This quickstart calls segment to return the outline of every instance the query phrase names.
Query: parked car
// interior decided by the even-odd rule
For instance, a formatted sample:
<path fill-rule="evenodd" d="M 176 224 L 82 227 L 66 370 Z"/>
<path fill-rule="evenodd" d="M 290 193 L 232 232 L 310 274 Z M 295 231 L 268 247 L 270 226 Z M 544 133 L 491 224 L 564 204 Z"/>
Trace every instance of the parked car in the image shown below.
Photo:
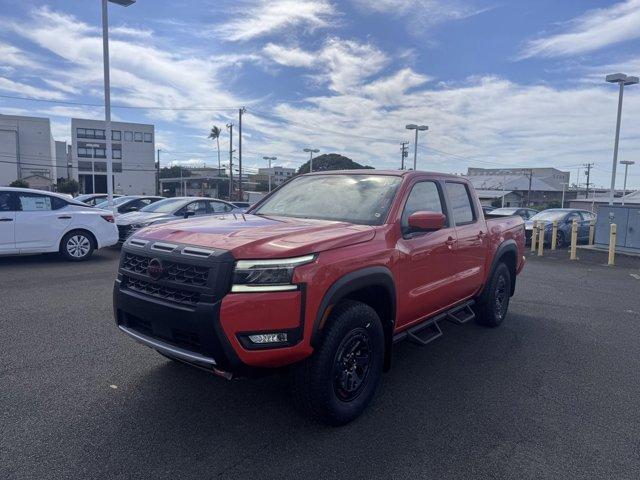
<path fill-rule="evenodd" d="M 578 242 L 588 242 L 589 236 L 590 222 L 596 218 L 596 215 L 589 211 L 572 209 L 547 209 L 531 217 L 525 224 L 527 244 L 531 241 L 533 225 L 535 221 L 539 222 L 544 222 L 545 226 L 544 237 L 544 243 L 551 244 L 553 221 L 557 221 L 558 228 L 556 244 L 559 248 L 571 243 L 571 232 L 572 224 L 575 219 L 578 223 Z"/>
<path fill-rule="evenodd" d="M 136 212 L 147 206 L 164 199 L 164 197 L 156 196 L 124 196 L 114 200 L 115 214 L 116 217 L 122 214 L 127 213 Z M 96 205 L 97 208 L 106 209 L 108 210 L 108 201 L 105 201 Z"/>
<path fill-rule="evenodd" d="M 118 234 L 113 213 L 88 206 L 81 202 L 56 194 L 31 189 L 0 187 L 0 255 L 32 254 L 37 253 L 58 252 L 68 260 L 77 261 L 89 259 L 95 250 L 117 244 Z"/>
<path fill-rule="evenodd" d="M 74 200 L 79 201 L 88 205 L 93 206 L 106 200 L 108 195 L 105 193 L 100 193 L 96 194 L 84 194 L 76 196 Z M 113 198 L 118 198 L 123 195 L 113 195 Z"/>
<path fill-rule="evenodd" d="M 481 324 L 494 327 L 504 322 L 519 271 L 524 267 L 524 221 L 517 216 L 486 219 L 471 183 L 457 176 L 422 172 L 357 170 L 306 174 L 290 180 L 247 215 L 203 218 L 152 226 L 137 232 L 124 244 L 114 294 L 115 317 L 120 331 L 169 358 L 199 367 L 227 378 L 291 367 L 296 402 L 321 421 L 341 425 L 358 417 L 373 398 L 383 370 L 390 368 L 394 343 L 405 338 L 423 346 L 443 334 L 438 323 L 446 319 L 462 324 L 475 318 Z"/>
<path fill-rule="evenodd" d="M 237 202 L 233 201 L 235 202 L 231 202 L 234 206 L 246 212 L 253 204 L 249 202 Z"/>
<path fill-rule="evenodd" d="M 492 212 L 492 211 L 496 209 L 496 207 L 490 206 L 482 206 L 482 209 L 484 214 L 488 214 Z"/>
<path fill-rule="evenodd" d="M 502 208 L 497 208 L 491 211 L 489 215 L 508 216 L 515 215 L 520 216 L 524 220 L 528 220 L 533 216 L 539 213 L 538 211 L 533 209 L 521 207 L 500 207 Z"/>
<path fill-rule="evenodd" d="M 116 222 L 119 232 L 119 240 L 122 244 L 131 234 L 141 228 L 151 225 L 197 216 L 243 213 L 243 210 L 236 207 L 232 204 L 221 200 L 198 197 L 177 197 L 160 200 L 136 212 L 128 213 L 118 216 Z"/>

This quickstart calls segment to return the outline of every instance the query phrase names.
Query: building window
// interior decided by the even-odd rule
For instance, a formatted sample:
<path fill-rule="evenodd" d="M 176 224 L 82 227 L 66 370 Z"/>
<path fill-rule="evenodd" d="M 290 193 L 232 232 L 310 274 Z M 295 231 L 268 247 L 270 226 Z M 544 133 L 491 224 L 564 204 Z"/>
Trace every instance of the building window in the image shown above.
<path fill-rule="evenodd" d="M 92 171 L 92 164 L 91 162 L 83 161 L 79 161 L 78 164 L 78 169 L 81 171 Z"/>
<path fill-rule="evenodd" d="M 96 172 L 106 172 L 107 170 L 106 162 L 94 162 L 94 168 Z"/>
<path fill-rule="evenodd" d="M 94 158 L 106 158 L 106 150 L 103 148 L 95 148 L 94 151 Z"/>
<path fill-rule="evenodd" d="M 142 132 L 135 132 L 134 134 L 134 138 L 135 142 L 142 142 L 143 140 L 143 136 Z"/>
<path fill-rule="evenodd" d="M 122 153 L 121 149 L 113 149 L 112 152 L 112 158 L 115 159 L 122 159 Z"/>
<path fill-rule="evenodd" d="M 77 128 L 77 137 L 81 138 L 85 138 L 86 136 L 86 129 L 82 128 Z"/>
<path fill-rule="evenodd" d="M 95 129 L 81 128 L 77 128 L 77 138 L 100 139 L 105 139 L 105 129 Z"/>
<path fill-rule="evenodd" d="M 127 141 L 133 141 L 133 132 L 131 131 L 125 131 L 124 134 L 124 140 Z"/>
<path fill-rule="evenodd" d="M 112 165 L 114 174 L 115 173 L 121 173 L 122 171 L 122 163 L 113 163 Z"/>
<path fill-rule="evenodd" d="M 121 141 L 122 137 L 122 132 L 118 130 L 112 130 L 112 140 Z"/>
<path fill-rule="evenodd" d="M 92 149 L 88 148 L 80 147 L 79 146 L 77 150 L 78 154 L 78 157 L 85 158 L 92 158 Z"/>
<path fill-rule="evenodd" d="M 144 133 L 144 142 L 148 143 L 152 143 L 153 139 L 153 135 L 150 133 Z"/>

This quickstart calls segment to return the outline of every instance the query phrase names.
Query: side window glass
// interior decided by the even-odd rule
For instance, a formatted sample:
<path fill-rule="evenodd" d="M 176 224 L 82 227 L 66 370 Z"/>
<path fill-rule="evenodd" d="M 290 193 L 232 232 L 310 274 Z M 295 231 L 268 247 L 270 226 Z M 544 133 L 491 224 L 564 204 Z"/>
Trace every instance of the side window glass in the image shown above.
<path fill-rule="evenodd" d="M 21 211 L 25 212 L 48 211 L 52 211 L 52 204 L 51 197 L 43 195 L 29 194 L 25 194 L 21 193 L 19 196 L 19 202 Z"/>
<path fill-rule="evenodd" d="M 223 213 L 227 211 L 226 204 L 220 202 L 216 202 L 212 201 L 213 202 L 209 202 L 210 207 L 212 212 L 215 213 Z"/>
<path fill-rule="evenodd" d="M 454 219 L 456 225 L 461 225 L 471 223 L 475 221 L 475 217 L 470 195 L 466 185 L 462 183 L 451 182 L 447 182 L 446 186 L 449 200 Z"/>
<path fill-rule="evenodd" d="M 50 197 L 52 202 L 52 208 L 53 210 L 57 210 L 62 208 L 68 205 L 68 204 L 69 203 L 64 200 L 57 197 Z"/>
<path fill-rule="evenodd" d="M 14 201 L 13 203 L 12 193 L 8 192 L 0 192 L 0 211 L 13 211 L 15 210 Z"/>
<path fill-rule="evenodd" d="M 402 216 L 401 223 L 403 233 L 407 233 L 409 229 L 408 220 L 409 216 L 414 213 L 420 211 L 431 211 L 444 213 L 438 187 L 435 182 L 429 181 L 417 183 L 413 187 L 406 202 Z"/>

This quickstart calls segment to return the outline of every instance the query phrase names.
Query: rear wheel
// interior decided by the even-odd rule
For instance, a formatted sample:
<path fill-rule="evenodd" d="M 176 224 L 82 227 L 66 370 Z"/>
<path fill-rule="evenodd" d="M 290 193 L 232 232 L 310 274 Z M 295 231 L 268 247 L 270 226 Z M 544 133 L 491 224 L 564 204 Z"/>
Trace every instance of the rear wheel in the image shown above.
<path fill-rule="evenodd" d="M 507 265 L 501 262 L 496 268 L 486 290 L 479 301 L 477 311 L 477 323 L 492 327 L 496 327 L 500 325 L 507 315 L 511 292 L 511 274 Z"/>
<path fill-rule="evenodd" d="M 556 244 L 557 248 L 563 248 L 566 244 L 564 232 L 560 231 L 557 232 Z"/>
<path fill-rule="evenodd" d="M 91 235 L 84 231 L 73 231 L 66 234 L 61 241 L 60 252 L 67 260 L 74 261 L 81 261 L 86 260 L 91 257 L 95 248 L 93 239 Z"/>
<path fill-rule="evenodd" d="M 320 343 L 311 357 L 295 367 L 292 377 L 294 399 L 299 408 L 321 422 L 332 425 L 340 425 L 350 422 L 359 416 L 372 400 L 381 377 L 384 354 L 384 334 L 380 320 L 374 309 L 363 303 L 349 300 L 341 302 L 334 310 L 329 320 Z"/>

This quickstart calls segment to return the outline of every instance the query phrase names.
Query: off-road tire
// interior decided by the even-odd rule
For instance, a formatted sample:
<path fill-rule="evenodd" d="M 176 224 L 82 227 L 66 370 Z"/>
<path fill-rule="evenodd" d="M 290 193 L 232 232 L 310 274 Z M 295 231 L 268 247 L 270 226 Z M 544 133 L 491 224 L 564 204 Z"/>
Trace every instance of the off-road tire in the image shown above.
<path fill-rule="evenodd" d="M 384 355 L 384 333 L 380 319 L 374 309 L 367 305 L 357 301 L 347 300 L 341 302 L 336 306 L 328 319 L 319 343 L 312 356 L 294 367 L 292 374 L 292 392 L 295 404 L 302 411 L 318 421 L 330 425 L 343 425 L 357 418 L 369 404 L 374 396 L 382 374 Z M 350 391 L 357 382 L 358 387 Z M 359 384 L 357 378 L 363 378 Z M 354 348 L 351 354 L 347 353 Z M 366 362 L 366 375 L 364 367 Z"/>
<path fill-rule="evenodd" d="M 511 292 L 511 271 L 505 263 L 499 263 L 495 269 L 486 289 L 477 303 L 476 316 L 477 323 L 486 326 L 493 327 L 497 327 L 503 322 L 507 315 Z"/>

